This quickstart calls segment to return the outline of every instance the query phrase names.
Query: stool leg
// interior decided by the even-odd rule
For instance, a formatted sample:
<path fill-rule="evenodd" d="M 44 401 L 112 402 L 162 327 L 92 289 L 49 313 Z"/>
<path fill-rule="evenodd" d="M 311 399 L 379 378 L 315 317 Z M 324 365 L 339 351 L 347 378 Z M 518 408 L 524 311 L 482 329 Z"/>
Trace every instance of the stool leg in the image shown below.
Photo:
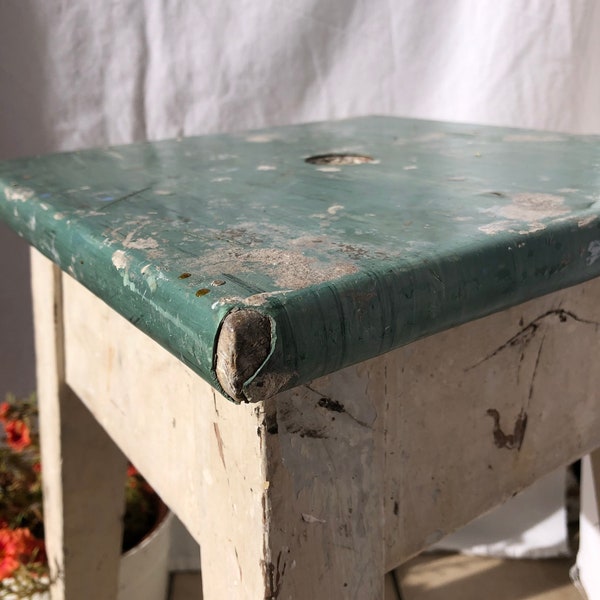
<path fill-rule="evenodd" d="M 32 281 L 36 338 L 36 354 L 44 494 L 45 534 L 48 557 L 54 582 L 51 592 L 52 600 L 112 600 L 116 599 L 124 501 L 126 459 L 120 451 L 64 381 L 64 364 L 61 293 L 61 273 L 52 263 L 34 251 L 32 255 Z"/>
<path fill-rule="evenodd" d="M 215 403 L 214 434 L 201 436 L 207 446 L 197 453 L 210 459 L 203 467 L 205 484 L 201 502 L 203 524 L 198 539 L 201 545 L 204 600 L 306 598 L 312 600 L 382 600 L 384 595 L 383 486 L 383 443 L 378 412 L 364 394 L 367 383 L 349 371 L 280 395 L 264 404 L 235 406 L 220 399 Z"/>

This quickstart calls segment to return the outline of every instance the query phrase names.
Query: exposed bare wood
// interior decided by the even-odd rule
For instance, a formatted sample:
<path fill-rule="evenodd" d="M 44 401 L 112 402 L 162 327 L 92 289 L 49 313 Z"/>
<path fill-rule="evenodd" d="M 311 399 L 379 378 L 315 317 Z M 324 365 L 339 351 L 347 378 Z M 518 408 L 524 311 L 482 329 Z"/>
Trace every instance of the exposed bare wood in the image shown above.
<path fill-rule="evenodd" d="M 217 345 L 216 368 L 216 373 L 222 387 L 231 397 L 239 402 L 248 400 L 243 391 L 244 385 L 258 370 L 268 356 L 271 346 L 271 323 L 268 317 L 254 310 L 244 309 L 233 311 L 226 316 L 222 324 Z"/>

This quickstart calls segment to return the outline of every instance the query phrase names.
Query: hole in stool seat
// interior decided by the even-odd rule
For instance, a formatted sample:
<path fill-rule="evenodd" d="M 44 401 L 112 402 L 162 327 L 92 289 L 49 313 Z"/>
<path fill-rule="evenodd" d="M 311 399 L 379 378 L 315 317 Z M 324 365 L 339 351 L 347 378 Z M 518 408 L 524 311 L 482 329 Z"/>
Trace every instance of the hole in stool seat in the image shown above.
<path fill-rule="evenodd" d="M 320 165 L 355 165 L 375 162 L 375 159 L 367 155 L 352 154 L 346 153 L 331 153 L 329 154 L 315 155 L 305 159 L 306 163 Z"/>

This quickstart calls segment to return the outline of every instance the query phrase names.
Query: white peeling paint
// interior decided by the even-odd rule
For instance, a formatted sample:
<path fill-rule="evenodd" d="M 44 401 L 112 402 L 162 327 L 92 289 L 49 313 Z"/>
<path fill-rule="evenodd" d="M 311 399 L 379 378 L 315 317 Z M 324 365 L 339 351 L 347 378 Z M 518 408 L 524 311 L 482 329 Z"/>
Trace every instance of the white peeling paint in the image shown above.
<path fill-rule="evenodd" d="M 8 201 L 16 201 L 25 202 L 34 196 L 34 191 L 28 188 L 21 186 L 13 186 L 5 188 L 5 196 Z"/>
<path fill-rule="evenodd" d="M 264 304 L 269 298 L 276 297 L 289 293 L 293 292 L 295 290 L 280 290 L 282 291 L 266 292 L 252 295 L 246 298 L 242 301 L 244 305 L 251 306 L 260 306 Z"/>
<path fill-rule="evenodd" d="M 35 231 L 36 227 L 36 220 L 35 215 L 32 215 L 30 219 L 29 218 L 28 226 L 31 231 Z"/>
<path fill-rule="evenodd" d="M 478 229 L 484 233 L 492 235 L 505 231 L 510 228 L 512 222 L 504 220 L 502 221 L 496 221 L 479 227 Z"/>
<path fill-rule="evenodd" d="M 327 210 L 328 214 L 331 215 L 336 215 L 340 210 L 344 209 L 344 206 L 342 205 L 331 205 Z"/>
<path fill-rule="evenodd" d="M 589 243 L 588 250 L 589 255 L 586 259 L 586 264 L 589 266 L 593 265 L 600 257 L 600 240 L 595 240 Z"/>
<path fill-rule="evenodd" d="M 321 167 L 317 167 L 316 171 L 317 170 L 323 172 L 338 172 L 342 170 L 338 167 L 327 166 L 323 166 Z"/>
<path fill-rule="evenodd" d="M 125 158 L 123 155 L 118 152 L 114 150 L 107 150 L 105 153 L 109 156 L 116 158 L 120 160 L 124 160 Z"/>
<path fill-rule="evenodd" d="M 224 297 L 216 301 L 211 305 L 211 309 L 214 310 L 224 305 L 231 304 L 237 304 L 241 303 L 245 299 L 238 297 L 233 297 Z"/>
<path fill-rule="evenodd" d="M 595 221 L 598 217 L 596 215 L 592 215 L 585 218 L 578 220 L 578 227 L 584 227 Z"/>
<path fill-rule="evenodd" d="M 65 215 L 62 213 L 58 212 L 56 213 L 55 213 L 53 217 L 55 221 L 56 220 L 61 220 L 65 218 Z"/>
<path fill-rule="evenodd" d="M 408 165 L 403 167 L 403 170 L 407 171 L 410 170 L 417 170 L 418 168 L 418 166 L 414 165 Z"/>
<path fill-rule="evenodd" d="M 246 141 L 252 143 L 267 143 L 272 141 L 277 138 L 274 137 L 276 136 L 265 134 L 255 134 L 257 135 L 252 135 L 245 138 Z"/>
<path fill-rule="evenodd" d="M 130 264 L 130 257 L 128 257 L 125 251 L 121 250 L 116 250 L 112 256 L 112 264 L 119 270 L 124 270 L 128 268 Z"/>
<path fill-rule="evenodd" d="M 259 165 L 257 168 L 257 170 L 262 171 L 272 171 L 277 170 L 277 167 L 272 165 Z"/>
<path fill-rule="evenodd" d="M 530 224 L 529 225 L 526 229 L 522 229 L 518 230 L 519 234 L 523 235 L 543 230 L 547 227 L 541 223 L 537 222 L 535 222 Z"/>
<path fill-rule="evenodd" d="M 219 183 L 223 182 L 230 181 L 233 179 L 230 177 L 219 177 L 211 179 L 212 184 L 213 183 Z"/>
<path fill-rule="evenodd" d="M 154 194 L 161 196 L 169 196 L 174 194 L 175 193 L 171 190 L 159 189 L 155 190 L 154 189 Z"/>
<path fill-rule="evenodd" d="M 156 291 L 158 286 L 156 278 L 154 275 L 148 275 L 146 279 L 148 285 L 152 293 Z"/>

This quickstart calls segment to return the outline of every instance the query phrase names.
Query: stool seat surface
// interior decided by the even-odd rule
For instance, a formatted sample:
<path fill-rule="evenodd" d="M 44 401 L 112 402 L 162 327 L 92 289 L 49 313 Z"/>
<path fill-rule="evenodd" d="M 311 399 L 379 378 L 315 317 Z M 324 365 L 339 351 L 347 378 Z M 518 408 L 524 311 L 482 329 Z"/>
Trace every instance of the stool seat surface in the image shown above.
<path fill-rule="evenodd" d="M 270 349 L 257 370 L 248 376 L 248 385 L 260 375 L 271 374 L 275 381 L 268 393 L 297 385 L 419 338 L 600 275 L 600 138 L 383 117 L 367 117 L 341 121 L 291 126 L 238 134 L 215 135 L 82 151 L 0 162 L 0 218 L 49 258 L 218 388 L 214 357 L 223 319 L 233 310 L 248 309 L 269 317 Z"/>

